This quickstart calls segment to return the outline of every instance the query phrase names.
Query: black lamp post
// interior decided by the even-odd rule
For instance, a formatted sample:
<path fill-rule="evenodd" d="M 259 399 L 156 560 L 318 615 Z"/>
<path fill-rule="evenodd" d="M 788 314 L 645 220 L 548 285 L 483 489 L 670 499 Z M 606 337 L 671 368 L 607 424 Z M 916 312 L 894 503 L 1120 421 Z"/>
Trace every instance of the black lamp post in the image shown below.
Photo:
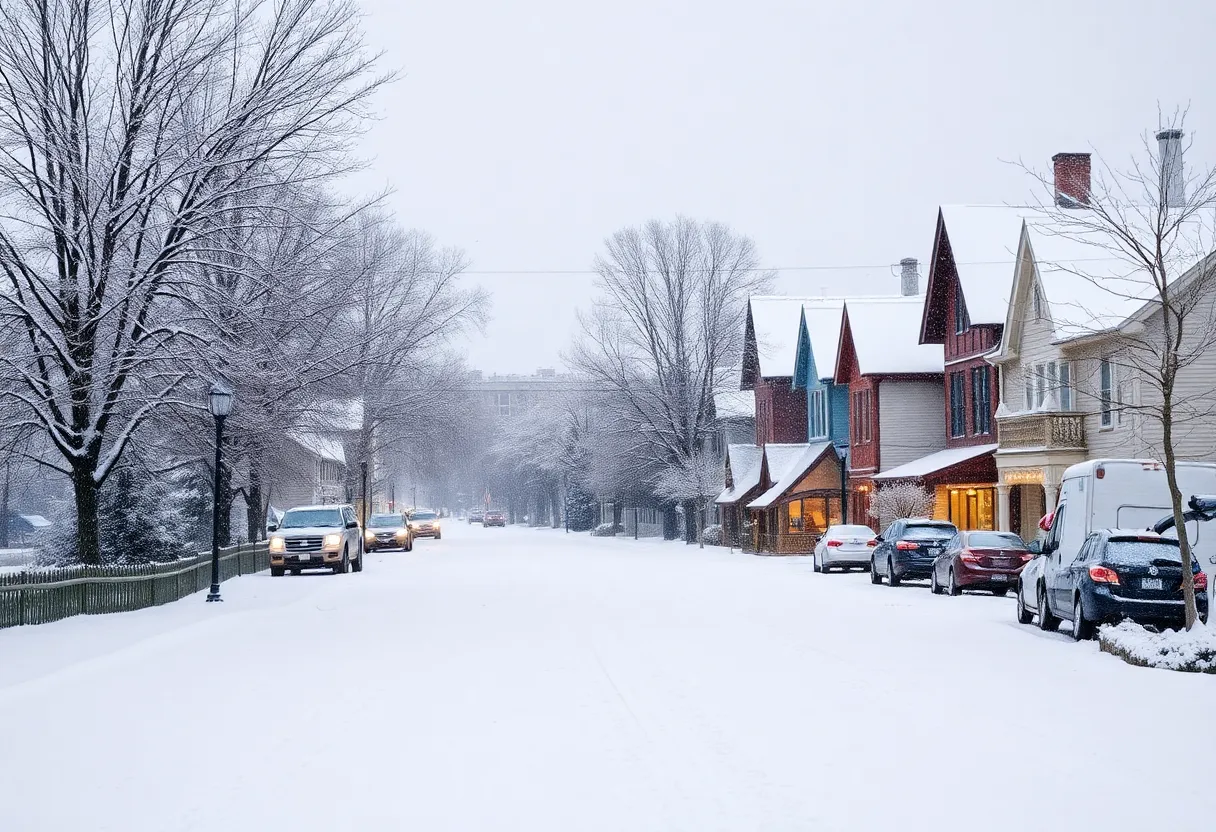
<path fill-rule="evenodd" d="M 219 383 L 214 383 L 208 394 L 208 407 L 215 420 L 216 431 L 215 436 L 215 453 L 213 495 L 213 521 L 211 586 L 206 602 L 222 602 L 220 593 L 219 544 L 220 522 L 220 498 L 222 447 L 222 436 L 224 420 L 231 412 L 233 403 L 233 394 Z"/>
<path fill-rule="evenodd" d="M 847 475 L 848 469 L 847 463 L 848 459 L 848 446 L 837 446 L 836 449 L 840 462 L 840 469 L 841 473 L 840 484 L 841 516 L 841 525 L 848 523 Z"/>

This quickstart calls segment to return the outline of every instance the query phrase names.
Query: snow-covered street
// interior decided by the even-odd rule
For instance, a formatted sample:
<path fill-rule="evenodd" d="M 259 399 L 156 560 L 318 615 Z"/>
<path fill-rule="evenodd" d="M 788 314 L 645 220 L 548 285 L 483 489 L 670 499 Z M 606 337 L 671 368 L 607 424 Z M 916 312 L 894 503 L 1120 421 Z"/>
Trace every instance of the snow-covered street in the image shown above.
<path fill-rule="evenodd" d="M 817 576 L 802 558 L 761 558 L 714 549 L 448 522 L 443 541 L 421 540 L 413 553 L 374 553 L 364 574 L 273 579 L 264 574 L 225 583 L 223 605 L 204 605 L 202 594 L 163 608 L 0 631 L 0 827 L 6 830 L 259 830 L 950 830 L 1203 828 L 1210 825 L 1212 723 L 1216 698 L 1213 678 L 1131 668 L 1085 644 L 1015 625 L 1012 599 L 933 597 L 923 586 L 873 587 L 863 574 Z M 1172 784 L 1188 774 L 1203 780 L 1180 790 Z"/>

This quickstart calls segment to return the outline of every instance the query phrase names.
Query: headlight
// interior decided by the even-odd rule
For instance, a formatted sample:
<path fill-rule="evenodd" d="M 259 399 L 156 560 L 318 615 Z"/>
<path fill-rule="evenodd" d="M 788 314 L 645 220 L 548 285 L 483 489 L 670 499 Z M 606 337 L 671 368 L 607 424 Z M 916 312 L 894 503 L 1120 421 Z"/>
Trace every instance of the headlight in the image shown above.
<path fill-rule="evenodd" d="M 277 553 L 285 552 L 285 539 L 282 537 L 271 537 L 269 543 L 269 552 L 279 552 Z"/>
<path fill-rule="evenodd" d="M 326 548 L 337 548 L 341 543 L 343 537 L 339 534 L 327 534 L 324 538 L 323 543 Z"/>
<path fill-rule="evenodd" d="M 437 531 L 441 531 L 441 527 L 439 523 L 434 523 L 433 526 L 433 530 Z"/>
<path fill-rule="evenodd" d="M 396 531 L 396 537 L 403 537 L 408 536 L 409 530 L 403 527 Z"/>
<path fill-rule="evenodd" d="M 365 534 L 365 539 L 370 542 L 374 540 L 375 536 L 373 532 L 367 531 Z"/>

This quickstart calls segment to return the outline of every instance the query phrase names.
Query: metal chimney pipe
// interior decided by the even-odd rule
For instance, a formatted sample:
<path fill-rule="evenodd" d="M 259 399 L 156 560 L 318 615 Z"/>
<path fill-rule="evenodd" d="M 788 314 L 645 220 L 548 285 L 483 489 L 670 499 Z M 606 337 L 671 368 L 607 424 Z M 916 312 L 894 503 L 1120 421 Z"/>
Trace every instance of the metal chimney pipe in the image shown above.
<path fill-rule="evenodd" d="M 1179 129 L 1160 130 L 1156 135 L 1159 145 L 1159 156 L 1161 197 L 1165 206 L 1173 208 L 1182 207 L 1185 203 L 1183 162 L 1182 155 L 1182 142 L 1183 132 Z"/>
<path fill-rule="evenodd" d="M 905 258 L 900 261 L 901 271 L 901 295 L 907 297 L 919 295 L 919 286 L 918 263 L 917 259 L 913 258 Z"/>

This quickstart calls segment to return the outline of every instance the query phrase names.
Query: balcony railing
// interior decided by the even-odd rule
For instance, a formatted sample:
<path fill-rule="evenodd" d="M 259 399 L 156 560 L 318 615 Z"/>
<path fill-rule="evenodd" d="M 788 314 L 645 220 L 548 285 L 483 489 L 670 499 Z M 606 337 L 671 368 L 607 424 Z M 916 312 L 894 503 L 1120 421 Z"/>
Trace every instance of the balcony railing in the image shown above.
<path fill-rule="evenodd" d="M 1075 413 L 1055 412 L 1035 412 L 1000 417 L 998 424 L 999 445 L 1002 450 L 1015 449 L 1085 449 L 1086 445 L 1083 416 Z"/>

